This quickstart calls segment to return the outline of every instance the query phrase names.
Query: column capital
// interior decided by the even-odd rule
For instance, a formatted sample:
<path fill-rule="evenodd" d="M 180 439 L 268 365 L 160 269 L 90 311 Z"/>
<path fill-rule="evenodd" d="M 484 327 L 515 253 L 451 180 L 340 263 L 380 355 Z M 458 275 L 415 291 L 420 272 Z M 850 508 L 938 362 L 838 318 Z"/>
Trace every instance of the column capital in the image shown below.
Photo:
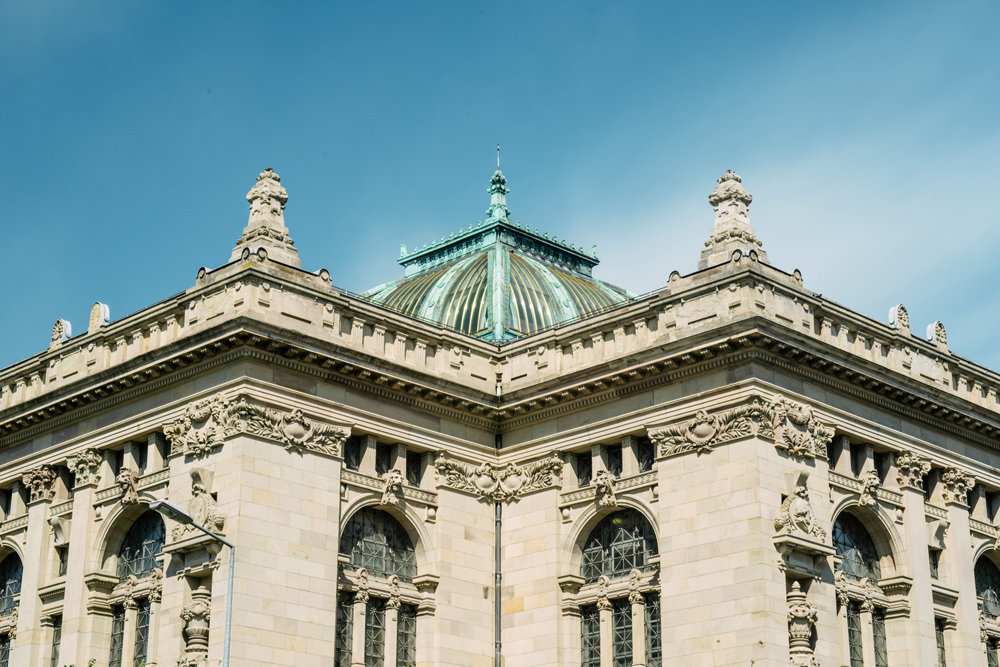
<path fill-rule="evenodd" d="M 903 450 L 895 455 L 895 462 L 897 470 L 897 480 L 899 487 L 904 489 L 908 488 L 924 492 L 923 476 L 929 473 L 931 469 L 931 463 L 911 452 Z"/>

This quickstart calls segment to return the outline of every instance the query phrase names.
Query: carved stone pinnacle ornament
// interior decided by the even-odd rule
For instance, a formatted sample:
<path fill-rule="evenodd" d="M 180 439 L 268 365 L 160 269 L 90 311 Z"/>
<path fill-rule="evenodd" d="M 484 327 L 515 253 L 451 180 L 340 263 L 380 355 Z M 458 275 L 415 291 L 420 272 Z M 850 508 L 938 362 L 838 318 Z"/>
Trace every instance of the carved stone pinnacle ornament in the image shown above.
<path fill-rule="evenodd" d="M 280 182 L 282 178 L 268 167 L 264 172 L 260 173 L 254 186 L 246 195 L 250 208 L 249 220 L 231 255 L 230 261 L 236 261 L 240 259 L 245 249 L 255 252 L 260 249 L 264 249 L 269 259 L 276 260 L 300 268 L 301 264 L 297 251 L 284 223 L 283 213 L 288 199 L 288 194 Z"/>
<path fill-rule="evenodd" d="M 709 202 L 715 212 L 715 224 L 702 252 L 698 265 L 699 269 L 729 261 L 735 250 L 739 250 L 745 255 L 752 251 L 757 255 L 758 261 L 768 263 L 766 254 L 749 221 L 748 208 L 753 198 L 743 187 L 741 177 L 730 169 L 718 179 L 718 185 L 709 197 Z"/>
<path fill-rule="evenodd" d="M 818 619 L 817 607 L 808 601 L 805 593 L 801 588 L 799 581 L 794 581 L 787 595 L 790 664 L 805 667 L 810 667 L 815 664 L 813 650 L 811 644 L 812 633 Z"/>

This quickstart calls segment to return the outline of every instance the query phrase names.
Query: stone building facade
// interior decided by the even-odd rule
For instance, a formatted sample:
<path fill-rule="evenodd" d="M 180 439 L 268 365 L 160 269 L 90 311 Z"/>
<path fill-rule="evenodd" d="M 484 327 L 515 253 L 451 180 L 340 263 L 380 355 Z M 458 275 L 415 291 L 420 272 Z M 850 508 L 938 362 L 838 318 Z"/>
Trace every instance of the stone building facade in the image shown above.
<path fill-rule="evenodd" d="M 48 350 L 0 371 L 0 667 L 219 665 L 231 553 L 209 537 L 150 511 L 150 501 L 167 498 L 236 545 L 232 645 L 233 665 L 550 666 L 996 665 L 1000 626 L 997 510 L 1000 503 L 1000 375 L 951 353 L 940 321 L 914 335 L 904 306 L 892 307 L 888 323 L 868 319 L 805 288 L 800 274 L 772 267 L 747 215 L 751 200 L 738 175 L 727 171 L 709 198 L 716 218 L 694 274 L 671 273 L 664 288 L 641 297 L 593 278 L 596 255 L 511 222 L 504 175 L 494 174 L 487 220 L 401 257 L 405 277 L 359 296 L 332 287 L 330 270 L 303 271 L 283 216 L 288 192 L 268 169 L 249 192 L 250 220 L 225 266 L 200 270 L 191 289 L 114 322 L 106 305 L 95 303 L 86 331 L 73 337 L 69 321 L 57 320 Z"/>

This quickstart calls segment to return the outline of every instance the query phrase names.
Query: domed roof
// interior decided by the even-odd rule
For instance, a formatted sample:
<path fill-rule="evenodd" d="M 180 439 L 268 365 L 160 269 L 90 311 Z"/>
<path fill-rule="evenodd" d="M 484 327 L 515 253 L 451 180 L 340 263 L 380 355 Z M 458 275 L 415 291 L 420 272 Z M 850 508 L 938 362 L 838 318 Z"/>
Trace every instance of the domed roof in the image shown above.
<path fill-rule="evenodd" d="M 491 340 L 512 339 L 601 311 L 627 301 L 631 295 L 627 291 L 591 278 L 591 269 L 598 263 L 597 256 L 511 222 L 505 200 L 506 180 L 498 168 L 492 179 L 489 191 L 492 196 L 488 220 L 430 246 L 401 257 L 399 261 L 407 269 L 405 278 L 368 291 L 363 297 L 393 310 L 434 322 L 467 334 Z"/>

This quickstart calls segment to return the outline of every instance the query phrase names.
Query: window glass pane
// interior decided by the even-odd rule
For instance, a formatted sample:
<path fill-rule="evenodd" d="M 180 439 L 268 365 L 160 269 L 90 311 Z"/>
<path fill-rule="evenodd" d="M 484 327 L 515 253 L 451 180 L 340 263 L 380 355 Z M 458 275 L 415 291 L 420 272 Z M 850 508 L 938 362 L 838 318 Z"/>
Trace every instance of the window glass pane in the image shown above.
<path fill-rule="evenodd" d="M 590 534 L 584 548 L 581 573 L 587 583 L 594 583 L 602 574 L 612 578 L 627 576 L 631 569 L 649 570 L 649 558 L 657 553 L 656 541 L 651 526 L 642 514 L 635 510 L 629 509 L 616 512 L 604 518 Z"/>
<path fill-rule="evenodd" d="M 874 543 L 870 535 L 857 518 L 849 514 L 844 513 L 839 516 L 834 525 L 833 540 L 837 555 L 842 559 L 838 568 L 854 579 L 869 578 L 876 582 L 881 578 L 879 559 Z"/>
<path fill-rule="evenodd" d="M 9 667 L 10 651 L 11 645 L 10 638 L 8 635 L 0 636 L 0 667 Z"/>
<path fill-rule="evenodd" d="M 412 666 L 416 664 L 416 615 L 417 609 L 415 605 L 402 604 L 398 610 L 397 623 L 397 650 L 396 667 L 402 667 Z"/>
<path fill-rule="evenodd" d="M 872 620 L 875 658 L 875 667 L 888 667 L 887 648 L 885 629 L 885 610 L 881 608 L 874 608 L 872 615 Z"/>
<path fill-rule="evenodd" d="M 612 601 L 612 661 L 613 667 L 632 667 L 632 638 L 631 607 L 628 598 L 619 598 Z"/>
<path fill-rule="evenodd" d="M 67 574 L 68 564 L 68 547 L 57 547 L 58 565 L 58 576 L 64 576 Z"/>
<path fill-rule="evenodd" d="M 391 468 L 391 446 L 387 444 L 377 443 L 376 446 L 376 474 L 380 476 L 386 473 Z"/>
<path fill-rule="evenodd" d="M 616 477 L 620 477 L 623 469 L 622 448 L 622 444 L 616 444 L 607 446 L 608 471 Z"/>
<path fill-rule="evenodd" d="M 150 608 L 148 598 L 137 600 L 136 624 L 133 667 L 139 667 L 145 663 L 147 652 L 149 623 L 150 617 L 149 612 Z"/>
<path fill-rule="evenodd" d="M 581 646 L 582 650 L 581 661 L 582 667 L 600 667 L 600 632 L 599 613 L 596 605 L 588 605 L 581 608 Z"/>
<path fill-rule="evenodd" d="M 20 592 L 23 569 L 20 559 L 16 554 L 10 554 L 0 565 L 0 585 L 2 589 L 0 593 L 0 615 L 6 616 L 12 612 L 16 605 L 16 597 Z"/>
<path fill-rule="evenodd" d="M 856 602 L 850 602 L 848 606 L 847 616 L 848 624 L 848 632 L 850 667 L 864 667 L 863 662 L 862 637 L 860 618 L 860 605 Z"/>
<path fill-rule="evenodd" d="M 337 619 L 334 663 L 335 667 L 350 667 L 352 652 L 354 593 L 340 592 L 338 596 Z"/>
<path fill-rule="evenodd" d="M 359 437 L 355 436 L 347 439 L 344 450 L 345 462 L 345 466 L 351 470 L 359 470 L 362 456 L 361 441 Z"/>
<path fill-rule="evenodd" d="M 1000 667 L 1000 661 L 998 661 L 998 648 L 996 640 L 991 640 L 987 643 L 986 653 L 987 651 L 987 667 Z"/>
<path fill-rule="evenodd" d="M 935 630 L 938 658 L 937 663 L 938 667 L 947 667 L 946 660 L 946 655 L 944 631 L 944 620 L 939 618 L 935 619 Z"/>
<path fill-rule="evenodd" d="M 590 484 L 592 480 L 592 455 L 590 451 L 576 454 L 576 469 L 578 486 L 586 486 Z"/>
<path fill-rule="evenodd" d="M 646 667 L 662 667 L 662 636 L 660 614 L 660 602 L 659 595 L 655 593 L 646 593 L 645 598 L 645 622 L 646 644 Z"/>
<path fill-rule="evenodd" d="M 144 443 L 138 443 L 133 445 L 136 461 L 138 471 L 140 475 L 144 475 L 147 467 L 148 451 L 148 446 Z"/>
<path fill-rule="evenodd" d="M 383 667 L 384 663 L 385 633 L 385 599 L 371 597 L 367 606 L 365 630 L 365 667 Z"/>
<path fill-rule="evenodd" d="M 51 667 L 59 667 L 59 657 L 61 641 L 61 637 L 62 615 L 53 618 L 53 632 L 51 656 L 50 663 Z"/>
<path fill-rule="evenodd" d="M 401 580 L 409 582 L 415 574 L 415 550 L 405 530 L 395 519 L 385 512 L 368 507 L 361 510 L 352 517 L 345 528 L 341 541 L 340 551 L 351 556 L 350 567 L 354 569 L 364 567 L 372 576 L 385 577 L 395 573 Z"/>
<path fill-rule="evenodd" d="M 994 618 L 1000 615 L 1000 601 L 998 597 L 1000 593 L 1000 570 L 987 556 L 982 556 L 977 561 L 974 570 L 977 596 L 982 599 L 982 607 L 984 612 Z"/>
<path fill-rule="evenodd" d="M 407 482 L 413 486 L 419 486 L 422 480 L 423 469 L 422 468 L 422 454 L 419 452 L 407 451 L 406 460 L 406 472 Z"/>
<path fill-rule="evenodd" d="M 123 649 L 125 610 L 120 605 L 112 608 L 111 646 L 110 650 L 109 667 L 121 667 L 122 663 L 122 655 Z"/>
<path fill-rule="evenodd" d="M 131 574 L 140 579 L 150 575 L 158 565 L 156 558 L 161 552 L 165 537 L 164 523 L 157 512 L 150 510 L 145 513 L 135 522 L 126 535 L 119 553 L 118 574 L 120 581 L 125 581 Z"/>
<path fill-rule="evenodd" d="M 643 437 L 638 439 L 638 449 L 637 453 L 639 468 L 639 472 L 651 471 L 654 463 L 654 447 L 650 439 L 646 437 Z"/>
<path fill-rule="evenodd" d="M 939 564 L 940 552 L 935 549 L 929 549 L 928 551 L 930 574 L 931 578 L 935 579 L 939 579 Z"/>

